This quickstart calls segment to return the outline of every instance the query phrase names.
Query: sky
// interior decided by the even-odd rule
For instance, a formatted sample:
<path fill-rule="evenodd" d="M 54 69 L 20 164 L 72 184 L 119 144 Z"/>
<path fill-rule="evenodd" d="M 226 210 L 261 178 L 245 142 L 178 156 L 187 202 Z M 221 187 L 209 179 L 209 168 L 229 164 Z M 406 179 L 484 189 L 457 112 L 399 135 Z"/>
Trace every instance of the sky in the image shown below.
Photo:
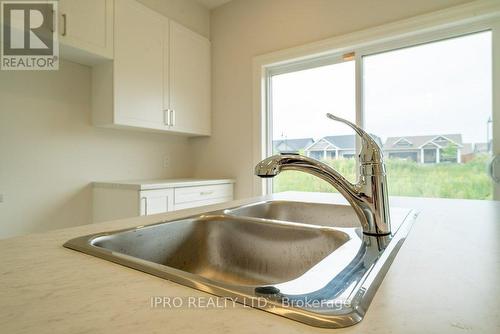
<path fill-rule="evenodd" d="M 385 139 L 390 136 L 400 136 L 446 134 L 462 134 L 464 143 L 486 142 L 487 120 L 491 117 L 492 103 L 491 32 L 484 32 L 363 57 L 363 93 L 365 120 L 365 129 Z M 354 133 L 346 126 L 328 119 L 324 115 L 329 112 L 355 122 L 355 61 L 350 61 L 301 71 L 278 75 L 272 78 L 273 139 L 310 137 L 317 139 L 329 135 L 338 135 Z"/>

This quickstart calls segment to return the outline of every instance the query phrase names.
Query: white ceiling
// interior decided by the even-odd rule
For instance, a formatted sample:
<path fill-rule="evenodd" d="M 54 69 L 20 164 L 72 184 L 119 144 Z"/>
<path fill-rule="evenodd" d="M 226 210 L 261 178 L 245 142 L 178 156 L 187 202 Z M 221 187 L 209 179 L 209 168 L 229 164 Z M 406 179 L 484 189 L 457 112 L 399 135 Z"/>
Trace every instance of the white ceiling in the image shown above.
<path fill-rule="evenodd" d="M 210 9 L 213 9 L 226 3 L 232 1 L 230 0 L 197 0 L 197 2 Z"/>

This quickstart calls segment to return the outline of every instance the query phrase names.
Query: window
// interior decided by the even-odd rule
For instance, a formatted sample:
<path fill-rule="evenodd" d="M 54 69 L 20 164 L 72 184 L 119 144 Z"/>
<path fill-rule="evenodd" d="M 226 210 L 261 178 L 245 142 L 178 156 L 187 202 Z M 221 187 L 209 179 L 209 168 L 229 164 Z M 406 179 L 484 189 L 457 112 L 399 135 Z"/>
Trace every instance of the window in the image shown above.
<path fill-rule="evenodd" d="M 430 197 L 489 199 L 493 197 L 493 187 L 486 172 L 493 142 L 492 119 L 492 31 L 484 31 L 402 48 L 395 44 L 392 50 L 385 45 L 382 53 L 372 46 L 366 51 L 360 48 L 354 60 L 344 62 L 339 55 L 331 55 L 330 64 L 320 66 L 313 60 L 309 67 L 302 62 L 296 67 L 289 65 L 285 69 L 269 70 L 269 115 L 268 134 L 272 141 L 273 153 L 283 152 L 275 144 L 283 141 L 294 142 L 293 152 L 303 154 L 331 165 L 351 181 L 356 180 L 356 164 L 355 157 L 356 143 L 354 133 L 343 125 L 327 120 L 324 115 L 329 112 L 354 122 L 357 118 L 383 149 L 387 166 L 390 195 Z M 333 188 L 318 178 L 299 172 L 285 172 L 270 180 L 273 192 L 293 190 L 332 192 Z M 356 72 L 357 63 L 361 70 Z"/>
<path fill-rule="evenodd" d="M 348 161 L 340 158 L 343 152 L 347 152 L 354 149 L 355 141 L 353 132 L 347 127 L 327 119 L 325 115 L 330 112 L 355 122 L 355 69 L 353 61 L 341 62 L 283 73 L 272 74 L 270 78 L 271 88 L 271 121 L 272 127 L 269 128 L 272 140 L 273 154 L 283 152 L 276 144 L 285 141 L 298 144 L 293 147 L 293 153 L 303 154 L 331 165 L 340 170 L 351 180 L 355 180 L 355 166 L 354 161 Z M 302 191 L 336 191 L 330 185 L 316 177 L 301 172 L 286 172 L 275 177 L 273 181 L 273 191 L 278 192 L 291 190 Z"/>
<path fill-rule="evenodd" d="M 492 98 L 491 31 L 482 32 L 363 57 L 364 114 L 366 129 L 382 137 L 384 144 L 390 195 L 482 199 L 492 199 L 492 186 L 486 170 L 490 152 L 472 152 L 466 149 L 476 145 L 485 145 L 492 139 L 487 137 L 488 120 L 492 117 Z M 395 138 L 402 138 L 395 146 L 391 144 Z"/>

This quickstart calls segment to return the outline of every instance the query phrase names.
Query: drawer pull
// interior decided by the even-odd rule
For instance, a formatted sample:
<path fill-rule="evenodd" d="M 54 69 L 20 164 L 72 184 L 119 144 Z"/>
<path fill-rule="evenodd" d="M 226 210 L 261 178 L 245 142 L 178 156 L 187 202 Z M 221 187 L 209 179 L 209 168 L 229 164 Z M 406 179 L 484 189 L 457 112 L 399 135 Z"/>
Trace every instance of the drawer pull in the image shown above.
<path fill-rule="evenodd" d="M 213 191 L 203 191 L 199 193 L 201 194 L 199 195 L 203 195 L 201 196 L 205 195 L 209 195 L 213 193 Z"/>

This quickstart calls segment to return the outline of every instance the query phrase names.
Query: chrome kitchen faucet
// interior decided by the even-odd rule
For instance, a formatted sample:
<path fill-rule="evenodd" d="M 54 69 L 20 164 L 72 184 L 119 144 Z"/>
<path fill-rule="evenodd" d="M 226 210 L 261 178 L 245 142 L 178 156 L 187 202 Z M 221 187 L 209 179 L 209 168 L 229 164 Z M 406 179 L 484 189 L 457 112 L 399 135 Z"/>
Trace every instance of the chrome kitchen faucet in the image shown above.
<path fill-rule="evenodd" d="M 328 113 L 326 116 L 330 119 L 344 123 L 352 128 L 361 138 L 361 149 L 359 155 L 359 178 L 356 184 L 351 183 L 333 168 L 317 160 L 297 154 L 284 154 L 275 155 L 265 159 L 256 165 L 255 170 L 256 175 L 264 178 L 273 177 L 285 170 L 294 170 L 308 173 L 316 176 L 328 182 L 340 192 L 352 206 L 360 220 L 364 234 L 378 236 L 391 235 L 388 194 L 386 174 L 382 151 L 380 147 L 370 135 L 358 126 L 344 119 Z"/>

